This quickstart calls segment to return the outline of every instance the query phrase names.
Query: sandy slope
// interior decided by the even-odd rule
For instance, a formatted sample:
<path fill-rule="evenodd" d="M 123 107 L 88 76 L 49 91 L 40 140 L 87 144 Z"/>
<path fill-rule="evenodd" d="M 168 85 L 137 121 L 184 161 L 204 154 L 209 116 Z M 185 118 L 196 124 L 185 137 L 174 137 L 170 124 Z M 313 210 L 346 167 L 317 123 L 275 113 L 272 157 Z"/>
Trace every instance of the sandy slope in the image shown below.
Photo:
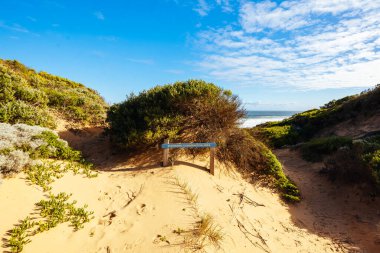
<path fill-rule="evenodd" d="M 289 207 L 293 217 L 300 227 L 303 227 L 314 233 L 333 238 L 337 241 L 344 243 L 349 248 L 351 252 L 362 252 L 375 253 L 380 252 L 380 200 L 371 198 L 364 192 L 357 187 L 345 186 L 334 184 L 324 176 L 318 173 L 324 164 L 320 163 L 310 163 L 302 160 L 298 152 L 287 149 L 282 149 L 275 152 L 277 156 L 284 166 L 285 171 L 296 183 L 302 192 L 303 198 L 302 202 L 295 206 Z"/>
<path fill-rule="evenodd" d="M 69 174 L 53 183 L 53 192 L 57 193 L 62 191 L 73 194 L 72 199 L 78 200 L 79 205 L 87 203 L 90 209 L 95 211 L 95 218 L 80 231 L 75 232 L 66 224 L 62 224 L 55 228 L 33 237 L 31 243 L 26 246 L 24 252 L 135 252 L 180 252 L 185 251 L 183 243 L 186 233 L 179 235 L 172 232 L 179 228 L 188 231 L 194 228 L 194 223 L 199 219 L 195 214 L 185 195 L 177 185 L 173 184 L 173 177 L 186 182 L 194 193 L 198 194 L 197 207 L 200 214 L 209 213 L 215 218 L 215 223 L 222 228 L 224 238 L 221 249 L 207 247 L 206 252 L 343 252 L 331 239 L 316 235 L 305 229 L 300 228 L 294 224 L 288 206 L 282 204 L 277 195 L 266 189 L 249 184 L 237 176 L 228 176 L 220 174 L 213 177 L 205 171 L 188 163 L 181 163 L 171 168 L 164 168 L 154 165 L 136 167 L 132 165 L 113 168 L 113 171 L 101 172 L 97 178 L 89 179 Z M 43 193 L 36 187 L 27 185 L 21 175 L 14 179 L 6 180 L 0 187 L 1 214 L 0 219 L 0 233 L 2 237 L 13 225 L 33 211 L 33 204 L 43 197 Z M 248 199 L 241 201 L 239 194 L 244 194 Z M 254 206 L 250 199 L 265 206 Z M 138 196 L 130 203 L 133 192 Z M 205 165 L 206 161 L 195 161 L 200 165 Z M 244 225 L 239 228 L 237 219 Z M 158 235 L 166 238 L 160 241 Z"/>

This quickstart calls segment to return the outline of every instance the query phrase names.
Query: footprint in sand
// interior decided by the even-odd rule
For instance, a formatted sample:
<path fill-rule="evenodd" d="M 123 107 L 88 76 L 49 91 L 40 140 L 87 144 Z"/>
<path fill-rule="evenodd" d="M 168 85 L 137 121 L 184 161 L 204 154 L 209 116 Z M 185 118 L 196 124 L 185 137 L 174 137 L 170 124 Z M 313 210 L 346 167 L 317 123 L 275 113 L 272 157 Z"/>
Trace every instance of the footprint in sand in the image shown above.
<path fill-rule="evenodd" d="M 141 204 L 141 205 L 137 207 L 137 209 L 136 213 L 139 215 L 140 215 L 144 212 L 146 208 L 146 204 Z"/>

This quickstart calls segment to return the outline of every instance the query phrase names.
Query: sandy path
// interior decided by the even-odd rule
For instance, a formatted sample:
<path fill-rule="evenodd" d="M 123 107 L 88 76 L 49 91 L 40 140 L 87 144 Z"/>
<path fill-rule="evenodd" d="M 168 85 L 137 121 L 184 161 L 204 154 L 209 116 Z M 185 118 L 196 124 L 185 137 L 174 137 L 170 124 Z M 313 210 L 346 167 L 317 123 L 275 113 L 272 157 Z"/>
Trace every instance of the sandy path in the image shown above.
<path fill-rule="evenodd" d="M 88 204 L 90 210 L 94 211 L 95 219 L 85 225 L 84 229 L 74 232 L 66 223 L 33 237 L 32 242 L 26 245 L 24 252 L 54 253 L 99 252 L 185 252 L 186 248 L 183 243 L 187 232 L 181 235 L 172 232 L 179 228 L 185 231 L 191 231 L 199 219 L 180 188 L 171 182 L 174 177 L 187 183 L 191 190 L 198 195 L 197 208 L 200 215 L 208 213 L 214 217 L 216 225 L 220 226 L 224 237 L 221 248 L 205 247 L 206 252 L 342 252 L 337 245 L 328 238 L 316 235 L 307 230 L 294 225 L 288 205 L 282 204 L 278 196 L 267 189 L 249 184 L 238 176 L 232 177 L 221 174 L 213 177 L 207 172 L 187 163 L 193 162 L 189 160 L 170 169 L 152 165 L 136 168 L 131 166 L 114 168 L 114 171 L 101 172 L 97 178 L 89 179 L 69 174 L 53 183 L 53 193 L 65 192 L 74 194 L 71 199 L 78 200 L 78 205 Z M 3 237 L 7 230 L 20 219 L 33 212 L 33 203 L 43 198 L 43 193 L 38 188 L 25 184 L 21 174 L 18 178 L 5 181 L 0 187 L 0 203 L 10 208 L 5 214 L 0 216 L 0 233 Z M 129 201 L 134 191 L 137 196 L 132 202 Z M 241 201 L 239 194 L 244 194 L 248 199 Z M 206 161 L 194 161 L 199 165 L 205 165 Z M 256 206 L 250 200 L 261 205 Z M 159 235 L 166 239 L 161 241 Z"/>
<path fill-rule="evenodd" d="M 79 205 L 88 204 L 88 209 L 94 211 L 95 218 L 82 229 L 76 232 L 65 223 L 48 231 L 32 237 L 32 243 L 25 245 L 24 253 L 62 253 L 103 252 L 108 253 L 131 252 L 135 253 L 156 252 L 184 252 L 189 251 L 188 245 L 184 244 L 184 240 L 190 235 L 201 215 L 212 214 L 215 225 L 220 227 L 224 238 L 220 249 L 209 245 L 204 248 L 204 252 L 235 252 L 239 253 L 250 252 L 349 252 L 331 239 L 332 233 L 321 234 L 319 229 L 313 230 L 307 227 L 310 216 L 307 202 L 297 207 L 288 206 L 281 201 L 278 195 L 268 189 L 247 183 L 238 174 L 226 175 L 220 172 L 221 166 L 217 164 L 216 176 L 211 176 L 204 168 L 207 164 L 207 160 L 193 160 L 184 158 L 173 167 L 163 168 L 159 166 L 160 153 L 151 151 L 129 160 L 125 153 L 120 153 L 111 148 L 107 140 L 100 135 L 102 129 L 89 129 L 80 132 L 66 131 L 60 134 L 74 146 L 82 150 L 87 157 L 101 170 L 97 178 L 89 179 L 79 175 L 75 176 L 70 173 L 53 183 L 53 193 L 61 192 L 72 193 L 71 200 L 77 200 Z M 45 197 L 39 187 L 28 185 L 21 173 L 17 178 L 6 180 L 0 186 L 0 235 L 6 239 L 5 234 L 13 225 L 34 211 L 33 204 Z M 196 213 L 194 205 L 189 203 L 185 194 L 178 185 L 173 184 L 173 178 L 178 178 L 181 182 L 185 182 L 194 194 L 198 196 L 196 200 Z M 172 232 L 179 229 L 186 231 L 179 235 Z M 2 243 L 1 250 L 7 251 Z M 297 212 L 305 215 L 305 220 Z M 298 180 L 296 172 L 293 177 Z M 309 198 L 306 192 L 305 201 Z"/>
<path fill-rule="evenodd" d="M 320 163 L 309 163 L 303 160 L 296 151 L 291 151 L 287 149 L 282 149 L 275 152 L 284 167 L 285 172 L 294 180 L 300 189 L 303 197 L 302 202 L 295 206 L 290 207 L 293 221 L 300 227 L 305 228 L 312 232 L 331 237 L 338 242 L 344 243 L 353 252 L 361 252 L 376 253 L 380 252 L 380 203 L 379 199 L 373 200 L 359 191 L 359 189 L 347 186 L 336 186 L 325 177 L 317 173 L 324 166 Z"/>

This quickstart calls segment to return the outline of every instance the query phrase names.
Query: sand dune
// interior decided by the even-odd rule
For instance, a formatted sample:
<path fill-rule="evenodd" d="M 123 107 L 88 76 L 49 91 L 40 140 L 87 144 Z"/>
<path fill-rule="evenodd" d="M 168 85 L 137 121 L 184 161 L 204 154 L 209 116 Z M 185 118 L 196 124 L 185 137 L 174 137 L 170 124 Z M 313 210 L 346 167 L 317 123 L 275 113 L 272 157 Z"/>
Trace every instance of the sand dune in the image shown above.
<path fill-rule="evenodd" d="M 26 245 L 24 252 L 66 252 L 184 252 L 190 249 L 191 245 L 185 245 L 184 240 L 191 235 L 191 231 L 201 215 L 208 213 L 214 217 L 215 225 L 219 226 L 224 237 L 220 248 L 208 245 L 203 249 L 207 252 L 343 252 L 344 249 L 327 237 L 319 236 L 297 226 L 293 222 L 288 206 L 282 203 L 277 195 L 267 189 L 247 183 L 237 175 L 229 176 L 219 173 L 214 177 L 195 166 L 187 166 L 194 161 L 189 160 L 173 167 L 165 168 L 152 165 L 134 170 L 134 165 L 113 168 L 114 171 L 101 172 L 97 178 L 90 179 L 69 174 L 53 183 L 53 193 L 65 192 L 74 194 L 71 198 L 77 200 L 79 205 L 88 204 L 90 210 L 94 211 L 95 218 L 82 229 L 76 232 L 65 223 L 48 231 L 32 237 L 32 242 Z M 26 185 L 22 174 L 16 178 L 5 181 L 0 187 L 0 203 L 2 203 L 2 214 L 0 218 L 0 234 L 4 235 L 18 220 L 33 212 L 33 204 L 43 197 L 43 193 L 37 187 Z M 187 183 L 192 192 L 198 195 L 196 202 L 197 213 L 194 207 L 187 199 L 186 195 L 173 180 Z M 205 165 L 207 161 L 195 161 L 200 166 Z M 174 233 L 175 230 L 182 230 L 181 234 Z"/>
<path fill-rule="evenodd" d="M 69 173 L 52 184 L 52 193 L 64 192 L 73 194 L 70 200 L 77 200 L 80 207 L 88 203 L 88 209 L 94 211 L 94 219 L 85 224 L 84 228 L 75 232 L 66 222 L 50 230 L 31 237 L 32 242 L 26 245 L 23 252 L 32 253 L 121 252 L 143 253 L 150 252 L 302 252 L 380 252 L 378 242 L 380 233 L 376 234 L 376 227 L 379 223 L 379 217 L 375 203 L 362 204 L 359 197 L 341 197 L 338 190 L 333 193 L 332 184 L 317 174 L 318 164 L 311 168 L 309 163 L 303 162 L 298 155 L 287 150 L 276 151 L 278 156 L 285 166 L 286 171 L 300 187 L 304 198 L 299 205 L 287 205 L 282 202 L 277 194 L 266 188 L 246 182 L 234 169 L 227 175 L 221 165 L 217 163 L 216 176 L 211 176 L 205 168 L 208 164 L 207 159 L 192 159 L 183 157 L 172 167 L 162 168 L 159 164 L 162 155 L 159 150 L 153 150 L 128 159 L 125 155 L 111 148 L 107 140 L 101 136 L 101 129 L 96 128 L 78 132 L 65 130 L 60 134 L 74 147 L 82 150 L 89 160 L 95 163 L 100 172 L 98 177 L 91 179 Z M 44 193 L 38 187 L 27 184 L 22 173 L 15 178 L 4 180 L 0 187 L 1 214 L 0 219 L 0 234 L 6 239 L 6 232 L 21 220 L 34 212 L 34 203 L 44 198 Z M 200 250 L 196 232 L 200 220 L 210 214 L 213 218 L 212 226 L 223 236 L 219 246 L 207 242 Z M 3 241 L 1 250 L 8 252 Z"/>

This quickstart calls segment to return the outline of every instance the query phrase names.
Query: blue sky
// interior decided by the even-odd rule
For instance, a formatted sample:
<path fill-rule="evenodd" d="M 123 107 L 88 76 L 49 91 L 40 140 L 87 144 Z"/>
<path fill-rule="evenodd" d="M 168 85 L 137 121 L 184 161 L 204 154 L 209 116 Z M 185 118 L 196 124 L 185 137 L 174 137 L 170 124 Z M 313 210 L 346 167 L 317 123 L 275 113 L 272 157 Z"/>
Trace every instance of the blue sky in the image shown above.
<path fill-rule="evenodd" d="M 204 0 L 142 0 L 138 1 L 104 0 L 61 1 L 55 0 L 20 0 L 16 1 L 1 1 L 0 18 L 0 59 L 16 59 L 36 70 L 42 70 L 80 82 L 99 91 L 109 103 L 121 102 L 129 92 L 138 92 L 156 85 L 194 78 L 206 80 L 231 90 L 241 98 L 247 109 L 260 110 L 303 110 L 319 106 L 332 99 L 356 93 L 380 83 L 380 1 L 368 0 L 344 0 L 326 1 L 306 0 L 292 1 Z"/>

